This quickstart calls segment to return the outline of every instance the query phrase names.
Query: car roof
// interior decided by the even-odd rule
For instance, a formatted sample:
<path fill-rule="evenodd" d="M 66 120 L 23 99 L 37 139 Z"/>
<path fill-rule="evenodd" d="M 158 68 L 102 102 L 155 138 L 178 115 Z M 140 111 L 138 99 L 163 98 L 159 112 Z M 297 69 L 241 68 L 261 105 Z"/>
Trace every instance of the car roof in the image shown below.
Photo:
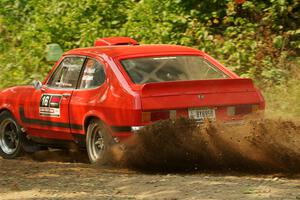
<path fill-rule="evenodd" d="M 162 44 L 158 45 L 127 45 L 105 46 L 101 46 L 85 48 L 81 48 L 73 49 L 64 53 L 64 55 L 81 54 L 91 54 L 98 55 L 105 54 L 111 57 L 136 56 L 134 55 L 149 54 L 147 55 L 156 54 L 168 54 L 173 53 L 198 54 L 204 54 L 204 53 L 198 50 L 188 47 L 176 45 L 165 45 Z"/>

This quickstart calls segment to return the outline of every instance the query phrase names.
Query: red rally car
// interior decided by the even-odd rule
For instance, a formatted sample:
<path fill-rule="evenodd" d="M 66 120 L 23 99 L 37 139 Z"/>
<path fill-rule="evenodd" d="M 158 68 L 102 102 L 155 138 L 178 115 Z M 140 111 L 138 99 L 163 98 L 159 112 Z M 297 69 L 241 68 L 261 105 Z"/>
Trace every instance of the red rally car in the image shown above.
<path fill-rule="evenodd" d="M 187 117 L 201 122 L 205 119 L 229 122 L 241 120 L 245 115 L 264 109 L 265 105 L 263 97 L 260 91 L 254 87 L 251 79 L 241 78 L 204 52 L 188 47 L 172 45 L 139 45 L 135 40 L 125 37 L 111 37 L 96 40 L 94 47 L 74 49 L 64 53 L 43 82 L 35 81 L 34 85 L 12 87 L 0 91 L 0 155 L 4 158 L 14 158 L 20 155 L 28 146 L 39 145 L 54 147 L 60 147 L 70 143 L 75 143 L 86 149 L 91 162 L 95 162 L 104 158 L 112 141 L 118 141 L 128 137 L 144 126 L 159 120 Z"/>

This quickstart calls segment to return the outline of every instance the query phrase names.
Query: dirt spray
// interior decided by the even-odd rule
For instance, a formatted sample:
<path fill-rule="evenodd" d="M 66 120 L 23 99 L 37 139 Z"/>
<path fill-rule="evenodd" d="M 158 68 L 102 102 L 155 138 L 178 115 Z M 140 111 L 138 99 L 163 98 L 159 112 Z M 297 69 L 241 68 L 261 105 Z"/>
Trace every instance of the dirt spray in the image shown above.
<path fill-rule="evenodd" d="M 200 124 L 188 119 L 181 118 L 174 121 L 172 120 L 160 121 L 141 130 L 131 138 L 121 144 L 114 146 L 112 150 L 116 164 L 121 166 L 143 171 L 158 171 L 162 172 L 169 171 L 217 170 L 227 170 L 271 172 L 300 172 L 300 127 L 299 122 L 290 121 L 278 119 L 263 119 L 255 120 L 249 119 L 240 124 L 230 125 L 230 124 L 207 122 Z"/>

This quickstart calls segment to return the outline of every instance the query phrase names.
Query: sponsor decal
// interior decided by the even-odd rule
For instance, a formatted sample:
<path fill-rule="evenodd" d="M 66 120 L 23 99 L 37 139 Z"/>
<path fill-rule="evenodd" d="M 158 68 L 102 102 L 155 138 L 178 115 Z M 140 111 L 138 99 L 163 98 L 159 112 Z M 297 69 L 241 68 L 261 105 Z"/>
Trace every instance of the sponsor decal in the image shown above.
<path fill-rule="evenodd" d="M 61 117 L 60 116 L 60 106 L 62 98 L 62 97 L 63 96 L 59 95 L 43 94 L 41 97 L 39 110 L 40 116 Z"/>

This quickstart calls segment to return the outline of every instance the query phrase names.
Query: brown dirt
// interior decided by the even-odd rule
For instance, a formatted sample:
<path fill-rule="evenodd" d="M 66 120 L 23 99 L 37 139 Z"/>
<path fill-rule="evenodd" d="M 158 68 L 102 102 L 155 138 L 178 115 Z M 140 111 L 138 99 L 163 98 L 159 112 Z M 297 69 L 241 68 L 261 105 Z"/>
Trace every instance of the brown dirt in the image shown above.
<path fill-rule="evenodd" d="M 243 124 L 237 125 L 220 124 L 207 122 L 203 124 L 198 124 L 191 120 L 183 118 L 176 121 L 162 121 L 146 128 L 120 146 L 113 147 L 113 150 L 119 163 L 124 166 L 143 171 L 153 171 L 168 172 L 172 171 L 217 170 L 229 170 L 266 173 L 281 172 L 297 173 L 300 172 L 300 126 L 298 122 L 287 121 L 279 119 L 265 119 L 255 120 L 247 119 Z"/>
<path fill-rule="evenodd" d="M 300 129 L 299 122 L 288 121 L 277 119 L 249 120 L 242 125 L 232 125 L 216 124 L 207 122 L 201 125 L 185 119 L 180 119 L 175 122 L 169 121 L 163 121 L 148 127 L 124 143 L 113 147 L 115 166 L 105 167 L 93 166 L 87 163 L 86 156 L 81 152 L 55 150 L 39 152 L 32 155 L 15 160 L 4 160 L 0 158 L 0 199 L 49 199 L 53 200 L 64 199 L 216 199 L 300 199 Z"/>
<path fill-rule="evenodd" d="M 162 199 L 166 200 L 187 199 L 268 199 L 291 199 L 295 200 L 300 199 L 300 176 L 296 175 L 278 174 L 280 173 L 266 175 L 239 173 L 194 172 L 185 174 L 181 173 L 151 174 L 146 174 L 126 169 L 116 168 L 101 168 L 82 163 L 59 162 L 64 158 L 57 157 L 58 161 L 53 160 L 42 162 L 33 161 L 29 159 L 9 160 L 4 160 L 0 158 L 0 200 L 36 200 L 40 199 L 47 200 L 70 199 L 74 200 L 81 199 Z"/>

